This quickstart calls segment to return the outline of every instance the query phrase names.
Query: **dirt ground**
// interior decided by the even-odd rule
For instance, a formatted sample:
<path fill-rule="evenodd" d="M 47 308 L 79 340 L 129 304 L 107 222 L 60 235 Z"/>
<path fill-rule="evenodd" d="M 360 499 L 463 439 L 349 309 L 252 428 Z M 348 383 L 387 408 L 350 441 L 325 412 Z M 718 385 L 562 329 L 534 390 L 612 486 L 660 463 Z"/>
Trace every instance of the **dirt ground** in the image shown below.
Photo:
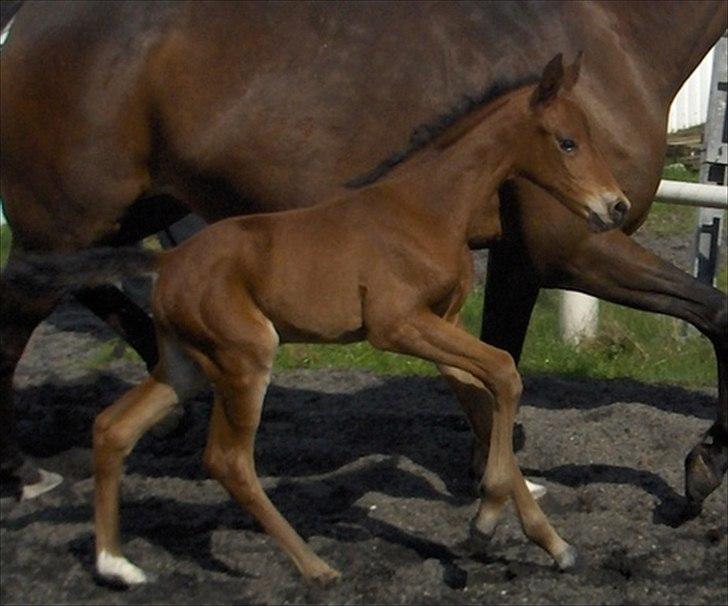
<path fill-rule="evenodd" d="M 0 498 L 0 596 L 2 603 L 258 603 L 593 604 L 726 604 L 728 597 L 727 493 L 724 485 L 708 499 L 700 517 L 675 526 L 682 505 L 683 457 L 711 422 L 716 393 L 624 381 L 567 380 L 549 376 L 529 376 L 519 417 L 529 437 L 518 458 L 526 474 L 549 488 L 541 503 L 557 530 L 579 550 L 581 565 L 574 573 L 557 572 L 546 554 L 524 538 L 510 506 L 489 547 L 478 550 L 467 541 L 468 524 L 477 504 L 467 472 L 469 428 L 442 379 L 377 376 L 359 372 L 305 371 L 276 374 L 270 389 L 257 442 L 258 469 L 271 499 L 320 555 L 344 573 L 340 584 L 325 590 L 307 586 L 275 545 L 205 472 L 200 462 L 210 405 L 208 393 L 188 404 L 188 414 L 175 433 L 164 438 L 145 436 L 129 458 L 123 486 L 122 517 L 125 554 L 154 578 L 151 583 L 124 592 L 98 583 L 93 574 L 90 442 L 93 416 L 145 373 L 142 366 L 121 358 L 94 371 L 84 361 L 110 334 L 87 313 L 67 304 L 35 333 L 17 376 L 22 443 L 42 465 L 66 477 L 60 488 L 28 503 Z"/>

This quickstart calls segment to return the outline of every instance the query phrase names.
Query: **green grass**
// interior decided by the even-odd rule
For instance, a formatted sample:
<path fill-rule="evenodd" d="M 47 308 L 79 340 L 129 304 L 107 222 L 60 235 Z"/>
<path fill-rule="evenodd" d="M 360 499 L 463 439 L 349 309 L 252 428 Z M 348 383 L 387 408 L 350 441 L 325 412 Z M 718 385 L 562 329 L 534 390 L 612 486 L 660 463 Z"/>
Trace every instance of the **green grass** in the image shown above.
<path fill-rule="evenodd" d="M 556 373 L 567 376 L 603 378 L 627 377 L 646 382 L 668 383 L 694 387 L 715 385 L 716 377 L 713 349 L 708 340 L 692 330 L 685 331 L 683 323 L 672 318 L 630 309 L 605 302 L 600 302 L 599 327 L 597 337 L 590 343 L 575 347 L 563 343 L 559 338 L 558 311 L 560 293 L 553 291 L 544 291 L 539 298 L 528 332 L 520 369 L 527 373 Z"/>
<path fill-rule="evenodd" d="M 10 227 L 6 224 L 0 226 L 0 268 L 4 266 L 7 260 L 9 254 L 11 241 L 11 234 Z"/>
<path fill-rule="evenodd" d="M 663 168 L 662 177 L 663 179 L 670 180 L 692 182 L 699 182 L 699 171 L 691 169 L 680 163 L 668 164 Z"/>
<path fill-rule="evenodd" d="M 101 370 L 108 367 L 110 363 L 120 358 L 133 363 L 143 363 L 143 361 L 137 352 L 123 341 L 120 337 L 113 336 L 109 341 L 104 342 L 90 350 L 88 354 L 75 362 L 78 367 L 89 370 Z"/>
<path fill-rule="evenodd" d="M 694 234 L 696 227 L 698 209 L 692 207 L 660 203 L 654 203 L 644 224 L 639 229 L 640 232 L 649 232 L 658 236 L 667 236 L 682 235 L 688 240 Z"/>

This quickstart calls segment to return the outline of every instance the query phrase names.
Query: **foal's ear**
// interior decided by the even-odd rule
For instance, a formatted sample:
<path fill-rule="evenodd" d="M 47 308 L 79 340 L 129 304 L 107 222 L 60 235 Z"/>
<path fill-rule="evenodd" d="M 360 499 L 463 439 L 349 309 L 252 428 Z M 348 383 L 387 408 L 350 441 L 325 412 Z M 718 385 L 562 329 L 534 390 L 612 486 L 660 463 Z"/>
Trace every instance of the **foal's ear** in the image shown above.
<path fill-rule="evenodd" d="M 530 100 L 531 107 L 535 109 L 548 105 L 556 96 L 562 86 L 564 77 L 564 73 L 562 53 L 558 53 L 546 66 L 542 74 L 541 79 L 533 93 Z"/>
<path fill-rule="evenodd" d="M 565 68 L 564 72 L 563 85 L 564 90 L 569 91 L 571 90 L 578 80 L 583 56 L 583 51 L 579 51 L 574 62 Z"/>

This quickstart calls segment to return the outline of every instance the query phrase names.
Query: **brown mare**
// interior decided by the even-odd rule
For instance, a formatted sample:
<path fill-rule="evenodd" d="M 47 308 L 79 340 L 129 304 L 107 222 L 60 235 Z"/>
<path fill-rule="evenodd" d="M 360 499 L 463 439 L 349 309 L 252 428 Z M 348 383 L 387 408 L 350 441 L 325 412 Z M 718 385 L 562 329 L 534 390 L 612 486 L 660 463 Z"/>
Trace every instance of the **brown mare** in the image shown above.
<path fill-rule="evenodd" d="M 593 119 L 593 136 L 633 206 L 621 230 L 595 234 L 544 190 L 521 177 L 502 191 L 501 239 L 494 245 L 489 260 L 483 340 L 519 357 L 532 306 L 541 287 L 568 287 L 634 307 L 671 315 L 691 322 L 714 343 L 718 362 L 717 421 L 687 458 L 686 492 L 697 505 L 720 483 L 728 462 L 728 316 L 724 295 L 652 255 L 627 237 L 644 221 L 660 177 L 669 104 L 682 83 L 727 27 L 724 1 L 689 2 L 658 2 L 316 3 L 31 3 L 22 5 L 0 59 L 2 199 L 14 234 L 14 250 L 71 251 L 104 244 L 128 244 L 174 221 L 190 208 L 211 221 L 230 215 L 313 205 L 343 192 L 349 184 L 389 156 L 372 180 L 417 146 L 426 129 L 407 143 L 412 128 L 451 107 L 456 100 L 502 81 L 522 81 L 558 51 L 588 50 L 577 98 Z M 57 302 L 53 294 L 28 296 L 3 284 L 0 302 L 0 418 L 3 466 L 22 476 L 11 404 L 12 375 L 30 334 Z M 97 288 L 80 294 L 81 300 L 120 331 L 153 363 L 149 319 L 131 309 L 115 289 Z"/>
<path fill-rule="evenodd" d="M 512 450 L 512 428 L 522 388 L 512 356 L 471 336 L 457 325 L 458 312 L 471 286 L 473 271 L 468 241 L 489 242 L 500 234 L 497 189 L 508 177 L 519 176 L 548 190 L 597 232 L 621 225 L 630 206 L 593 142 L 585 115 L 568 94 L 579 75 L 579 61 L 564 71 L 559 54 L 547 65 L 539 84 L 521 87 L 476 106 L 383 180 L 312 208 L 222 220 L 150 263 L 158 273 L 151 302 L 161 359 L 147 380 L 130 390 L 96 418 L 94 436 L 97 572 L 104 578 L 129 584 L 144 582 L 145 574 L 122 556 L 119 535 L 119 491 L 124 459 L 144 432 L 207 382 L 214 386 L 214 402 L 204 459 L 207 469 L 278 543 L 305 577 L 325 584 L 340 576 L 308 547 L 265 495 L 255 472 L 254 443 L 278 342 L 346 343 L 365 339 L 379 349 L 417 356 L 435 362 L 456 389 L 489 390 L 494 399 L 489 409 L 476 412 L 466 407 L 474 431 L 489 450 L 482 482 L 483 498 L 471 528 L 480 536 L 490 537 L 504 505 L 513 496 L 524 533 L 550 554 L 562 569 L 574 565 L 575 551 L 554 531 L 525 484 Z"/>

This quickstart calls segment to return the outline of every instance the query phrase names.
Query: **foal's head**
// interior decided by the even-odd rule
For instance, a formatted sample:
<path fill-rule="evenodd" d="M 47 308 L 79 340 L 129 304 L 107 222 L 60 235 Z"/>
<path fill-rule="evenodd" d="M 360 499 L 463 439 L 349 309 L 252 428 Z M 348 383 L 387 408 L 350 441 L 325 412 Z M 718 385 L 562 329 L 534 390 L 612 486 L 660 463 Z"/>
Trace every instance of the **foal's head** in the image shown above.
<path fill-rule="evenodd" d="M 521 139 L 516 169 L 520 175 L 532 181 L 549 192 L 571 210 L 586 219 L 593 230 L 600 231 L 620 226 L 625 220 L 630 204 L 614 178 L 602 155 L 594 145 L 586 115 L 569 93 L 578 79 L 581 59 L 581 53 L 574 63 L 564 69 L 560 53 L 545 68 L 540 81 L 528 98 L 527 131 Z"/>

